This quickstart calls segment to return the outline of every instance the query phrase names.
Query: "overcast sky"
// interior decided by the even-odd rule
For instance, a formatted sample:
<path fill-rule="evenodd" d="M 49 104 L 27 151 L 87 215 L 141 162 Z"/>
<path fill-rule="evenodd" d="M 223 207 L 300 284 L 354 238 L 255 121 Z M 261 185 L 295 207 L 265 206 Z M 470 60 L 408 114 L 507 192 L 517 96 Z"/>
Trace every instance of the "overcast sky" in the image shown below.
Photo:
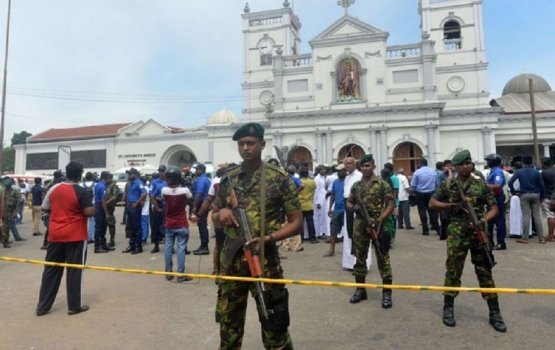
<path fill-rule="evenodd" d="M 245 1 L 235 0 L 12 0 L 12 8 L 6 113 L 5 143 L 9 143 L 14 132 L 25 130 L 34 134 L 52 128 L 154 119 L 171 126 L 192 127 L 205 124 L 211 113 L 227 107 L 239 115 L 241 110 L 242 36 L 241 16 Z M 486 46 L 489 63 L 489 80 L 491 97 L 499 97 L 506 81 L 523 72 L 540 74 L 555 88 L 555 27 L 553 20 L 555 0 L 484 0 Z M 357 0 L 349 12 L 354 16 L 389 33 L 388 45 L 416 43 L 420 37 L 417 0 Z M 301 21 L 302 51 L 309 52 L 308 41 L 325 29 L 343 14 L 343 9 L 337 6 L 336 0 L 294 0 L 294 9 Z M 0 0 L 0 63 L 4 55 L 7 0 Z M 249 4 L 252 12 L 281 7 L 284 0 L 250 0 Z"/>

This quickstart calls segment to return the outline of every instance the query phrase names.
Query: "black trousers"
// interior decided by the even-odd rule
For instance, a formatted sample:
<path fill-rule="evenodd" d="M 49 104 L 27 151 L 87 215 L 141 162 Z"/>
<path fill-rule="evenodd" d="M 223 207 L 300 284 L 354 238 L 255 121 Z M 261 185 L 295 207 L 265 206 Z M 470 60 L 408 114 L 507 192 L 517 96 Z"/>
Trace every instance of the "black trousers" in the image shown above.
<path fill-rule="evenodd" d="M 164 211 L 159 212 L 154 208 L 150 210 L 150 217 L 151 239 L 151 243 L 158 243 L 163 240 L 165 236 L 164 221 L 165 217 L 164 216 Z"/>
<path fill-rule="evenodd" d="M 438 215 L 436 211 L 428 207 L 431 198 L 433 194 L 433 192 L 430 193 L 416 192 L 416 199 L 419 216 L 423 227 L 423 233 L 429 233 L 428 218 L 428 214 L 430 218 L 430 226 L 435 230 L 439 231 Z"/>
<path fill-rule="evenodd" d="M 95 207 L 96 212 L 94 217 L 95 219 L 95 237 L 94 235 L 95 243 L 95 248 L 106 247 L 106 232 L 107 228 L 106 215 L 104 209 L 101 205 L 97 204 Z"/>
<path fill-rule="evenodd" d="M 347 209 L 345 210 L 346 216 L 346 222 L 347 234 L 350 239 L 354 238 L 353 237 L 353 231 L 354 215 L 354 211 L 352 210 Z"/>
<path fill-rule="evenodd" d="M 316 238 L 315 234 L 314 219 L 314 212 L 313 210 L 309 210 L 307 211 L 302 211 L 303 218 L 307 225 L 308 235 L 308 239 L 311 240 L 315 240 Z M 304 233 L 301 237 L 302 237 L 304 241 Z"/>
<path fill-rule="evenodd" d="M 86 254 L 87 240 L 75 242 L 49 242 L 45 259 L 45 261 L 54 262 L 76 264 L 84 264 L 86 260 Z M 64 267 L 49 266 L 45 266 L 39 295 L 39 301 L 37 307 L 37 312 L 46 312 L 50 310 L 55 300 L 64 271 Z M 82 306 L 82 302 L 81 298 L 82 292 L 82 269 L 67 268 L 66 277 L 66 283 L 68 310 L 79 310 Z"/>

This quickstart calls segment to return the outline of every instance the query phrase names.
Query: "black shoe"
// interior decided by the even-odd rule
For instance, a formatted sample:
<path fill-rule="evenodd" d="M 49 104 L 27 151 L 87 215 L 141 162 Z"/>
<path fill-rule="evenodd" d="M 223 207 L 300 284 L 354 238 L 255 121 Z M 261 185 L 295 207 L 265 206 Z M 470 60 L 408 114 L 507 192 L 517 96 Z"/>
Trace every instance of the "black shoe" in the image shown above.
<path fill-rule="evenodd" d="M 102 249 L 110 251 L 114 251 L 116 249 L 112 246 L 106 245 L 104 245 L 103 244 Z"/>
<path fill-rule="evenodd" d="M 185 253 L 186 255 L 190 255 L 191 253 L 191 251 L 187 249 L 186 248 Z"/>
<path fill-rule="evenodd" d="M 89 306 L 85 305 L 82 305 L 80 309 L 76 310 L 70 310 L 68 311 L 68 315 L 75 315 L 80 313 L 85 312 L 88 310 L 89 310 Z"/>
<path fill-rule="evenodd" d="M 156 244 L 152 250 L 151 249 L 150 253 L 158 253 L 160 251 L 158 245 Z"/>
<path fill-rule="evenodd" d="M 454 297 L 448 296 L 444 296 L 443 318 L 443 322 L 446 326 L 451 327 L 455 327 L 456 323 L 454 313 Z"/>
<path fill-rule="evenodd" d="M 404 229 L 404 227 L 403 226 L 399 226 L 396 228 L 400 229 Z"/>
<path fill-rule="evenodd" d="M 409 226 L 404 229 L 408 230 L 414 230 L 415 228 L 411 226 Z"/>
<path fill-rule="evenodd" d="M 47 250 L 47 245 L 43 245 L 39 248 L 42 250 Z"/>
<path fill-rule="evenodd" d="M 170 281 L 174 279 L 174 276 L 172 275 L 167 275 L 165 276 L 166 280 Z"/>
<path fill-rule="evenodd" d="M 14 240 L 16 241 L 26 241 L 27 239 L 21 237 L 16 239 Z"/>
<path fill-rule="evenodd" d="M 507 331 L 507 327 L 500 313 L 499 305 L 497 299 L 491 299 L 487 301 L 490 313 L 489 314 L 489 322 L 495 330 L 499 332 L 503 332 L 503 333 Z"/>
<path fill-rule="evenodd" d="M 109 242 L 107 245 L 108 248 L 114 248 L 115 246 L 115 242 Z"/>
<path fill-rule="evenodd" d="M 99 247 L 94 249 L 94 253 L 107 253 L 110 251 L 106 249 L 103 248 L 103 247 Z"/>
<path fill-rule="evenodd" d="M 42 236 L 42 233 L 40 232 L 35 232 L 34 231 L 33 236 Z"/>
<path fill-rule="evenodd" d="M 209 251 L 208 248 L 204 247 L 199 247 L 198 249 L 193 251 L 193 254 L 196 255 L 209 255 Z"/>
<path fill-rule="evenodd" d="M 129 253 L 133 251 L 134 249 L 130 246 L 129 246 L 123 250 L 122 253 Z"/>
<path fill-rule="evenodd" d="M 355 291 L 355 292 L 349 301 L 354 304 L 367 299 L 367 296 L 366 289 L 362 288 L 357 288 Z"/>
<path fill-rule="evenodd" d="M 179 283 L 190 281 L 193 279 L 190 277 L 184 276 L 182 277 L 178 277 L 176 281 Z"/>
<path fill-rule="evenodd" d="M 387 309 L 392 307 L 392 293 L 391 289 L 387 289 L 389 290 L 384 290 L 382 294 L 382 304 L 381 302 L 382 308 L 383 308 Z"/>
<path fill-rule="evenodd" d="M 37 308 L 36 312 L 36 316 L 40 316 L 39 317 L 47 314 L 51 311 L 49 310 L 38 310 Z"/>
<path fill-rule="evenodd" d="M 494 246 L 493 249 L 494 250 L 505 250 L 507 249 L 506 244 L 498 244 Z"/>
<path fill-rule="evenodd" d="M 422 232 L 422 235 L 427 236 L 429 236 L 429 232 Z"/>
<path fill-rule="evenodd" d="M 6 248 L 11 248 L 10 244 L 6 242 L 4 244 L 3 242 L 3 247 Z"/>
<path fill-rule="evenodd" d="M 342 243 L 343 241 L 343 237 L 339 237 L 336 239 L 336 243 Z"/>
<path fill-rule="evenodd" d="M 311 239 L 308 241 L 311 243 L 319 243 L 319 241 L 315 238 Z"/>
<path fill-rule="evenodd" d="M 88 244 L 92 244 L 96 241 L 92 240 L 88 240 L 87 242 Z"/>
<path fill-rule="evenodd" d="M 137 248 L 133 249 L 130 253 L 132 255 L 143 253 L 143 249 L 141 248 Z"/>

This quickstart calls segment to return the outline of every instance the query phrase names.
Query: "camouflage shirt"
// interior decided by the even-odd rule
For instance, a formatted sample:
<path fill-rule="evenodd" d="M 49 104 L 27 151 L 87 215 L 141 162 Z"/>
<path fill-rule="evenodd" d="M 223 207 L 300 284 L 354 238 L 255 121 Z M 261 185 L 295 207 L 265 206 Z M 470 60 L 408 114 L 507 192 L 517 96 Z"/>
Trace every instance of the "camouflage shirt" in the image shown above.
<path fill-rule="evenodd" d="M 472 174 L 467 181 L 463 183 L 459 177 L 453 178 L 452 181 L 444 181 L 432 197 L 439 201 L 451 203 L 460 203 L 462 200 L 460 194 L 461 190 L 474 209 L 478 218 L 482 218 L 485 213 L 485 206 L 490 207 L 496 204 L 496 200 L 491 189 L 487 185 L 485 181 L 476 175 Z M 451 211 L 450 220 L 455 221 L 468 221 L 468 216 L 464 211 L 460 210 Z"/>
<path fill-rule="evenodd" d="M 297 190 L 294 184 L 286 173 L 278 167 L 269 164 L 265 164 L 265 172 L 262 174 L 262 166 L 253 172 L 246 172 L 241 165 L 228 171 L 222 178 L 220 185 L 220 189 L 216 198 L 216 206 L 220 208 L 227 208 L 232 209 L 231 190 L 233 187 L 240 207 L 245 209 L 250 226 L 252 236 L 257 238 L 260 234 L 260 190 L 261 178 L 263 174 L 265 181 L 266 201 L 265 206 L 266 218 L 265 235 L 278 230 L 281 228 L 280 219 L 280 212 L 282 209 L 286 213 L 301 209 Z M 237 238 L 238 233 L 237 229 L 230 227 L 225 228 L 227 238 L 232 239 Z"/>
<path fill-rule="evenodd" d="M 356 203 L 356 199 L 355 195 L 359 193 L 362 200 L 369 212 L 372 219 L 377 220 L 380 215 L 382 210 L 386 207 L 389 200 L 394 200 L 393 193 L 390 185 L 385 181 L 378 177 L 374 176 L 370 182 L 366 183 L 362 181 L 355 182 L 352 186 L 348 201 L 354 205 Z M 357 216 L 356 220 L 361 220 L 361 217 Z"/>
<path fill-rule="evenodd" d="M 106 195 L 104 199 L 107 201 L 114 197 L 117 199 L 116 200 L 109 203 L 108 202 L 107 208 L 111 209 L 115 208 L 116 204 L 117 201 L 121 199 L 122 193 L 116 182 L 112 182 L 109 186 L 106 191 Z"/>
<path fill-rule="evenodd" d="M 12 188 L 10 189 L 5 189 L 4 191 L 5 209 L 9 217 L 15 215 L 19 202 L 20 198 L 20 192 L 19 190 L 15 190 Z"/>

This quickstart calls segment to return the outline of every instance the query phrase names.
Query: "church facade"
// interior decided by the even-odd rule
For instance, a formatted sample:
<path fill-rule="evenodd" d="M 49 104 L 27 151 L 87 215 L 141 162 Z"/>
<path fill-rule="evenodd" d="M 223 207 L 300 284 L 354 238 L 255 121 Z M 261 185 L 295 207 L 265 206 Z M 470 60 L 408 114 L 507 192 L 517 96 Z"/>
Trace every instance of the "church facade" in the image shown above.
<path fill-rule="evenodd" d="M 242 82 L 243 104 L 240 119 L 227 110 L 211 115 L 206 125 L 195 129 L 170 128 L 151 120 L 122 126 L 108 136 L 98 135 L 83 139 L 45 138 L 39 134 L 29 140 L 27 144 L 16 147 L 16 172 L 39 171 L 40 161 L 30 168 L 29 156 L 40 159 L 35 153 L 57 153 L 60 166 L 63 147 L 70 147 L 72 151 L 96 150 L 101 156 L 105 150 L 104 161 L 87 168 L 115 170 L 140 163 L 179 165 L 193 161 L 209 161 L 216 164 L 240 160 L 231 136 L 240 125 L 252 121 L 260 122 L 266 129 L 266 158 L 280 156 L 286 163 L 331 164 L 340 161 L 347 156 L 358 158 L 365 153 L 373 153 L 378 165 L 392 161 L 397 169 L 402 167 L 410 173 L 416 169 L 422 156 L 428 158 L 430 164 L 449 158 L 460 149 L 468 148 L 479 166 L 486 155 L 503 149 L 507 158 L 522 150 L 529 150 L 532 141 L 528 110 L 522 106 L 518 111 L 506 112 L 508 98 L 492 100 L 488 88 L 488 64 L 484 42 L 482 0 L 419 0 L 418 7 L 421 23 L 421 41 L 402 45 L 388 45 L 388 33 L 350 15 L 352 0 L 339 1 L 346 13 L 309 42 L 312 51 L 300 53 L 301 23 L 288 2 L 284 0 L 281 8 L 254 12 L 247 5 L 242 13 L 244 69 Z M 543 155 L 549 156 L 551 144 L 555 141 L 555 108 L 550 101 L 540 113 L 538 126 Z M 554 96 L 546 82 L 537 88 L 551 96 Z M 509 88 L 507 94 L 517 93 Z"/>

